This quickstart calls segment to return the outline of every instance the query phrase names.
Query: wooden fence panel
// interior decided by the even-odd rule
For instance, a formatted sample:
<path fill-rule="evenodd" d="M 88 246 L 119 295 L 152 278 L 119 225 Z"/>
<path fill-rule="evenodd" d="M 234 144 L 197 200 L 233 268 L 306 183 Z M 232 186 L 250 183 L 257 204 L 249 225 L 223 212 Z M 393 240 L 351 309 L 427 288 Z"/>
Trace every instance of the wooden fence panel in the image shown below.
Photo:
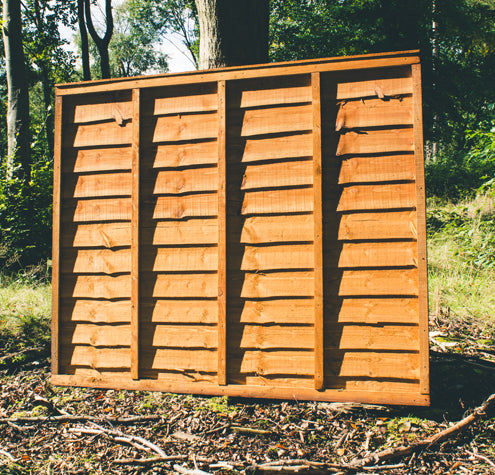
<path fill-rule="evenodd" d="M 53 312 L 53 383 L 59 384 L 317 400 L 341 400 L 424 405 L 429 403 L 424 188 L 419 60 L 415 51 L 231 69 L 57 86 L 54 207 Z"/>

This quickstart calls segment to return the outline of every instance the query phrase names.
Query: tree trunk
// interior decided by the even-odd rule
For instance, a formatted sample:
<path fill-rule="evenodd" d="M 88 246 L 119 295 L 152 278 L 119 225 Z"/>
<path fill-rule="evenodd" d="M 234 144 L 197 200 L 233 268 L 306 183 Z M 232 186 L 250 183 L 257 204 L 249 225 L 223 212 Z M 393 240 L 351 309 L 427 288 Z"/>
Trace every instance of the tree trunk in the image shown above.
<path fill-rule="evenodd" d="M 84 0 L 78 0 L 77 4 L 78 22 L 79 29 L 81 42 L 81 55 L 83 74 L 83 79 L 87 81 L 91 80 L 90 64 L 89 59 L 88 32 L 87 31 L 85 21 L 84 4 Z"/>
<path fill-rule="evenodd" d="M 203 69 L 264 63 L 268 61 L 268 36 L 269 14 L 269 0 L 195 0 L 198 12 L 200 32 L 200 49 L 199 68 Z"/>
<path fill-rule="evenodd" d="M 18 176 L 28 182 L 30 178 L 30 143 L 29 120 L 29 98 L 22 39 L 22 28 L 20 0 L 3 0 L 3 35 L 8 92 L 7 121 L 8 151 L 6 172 L 8 180 L 13 177 L 15 165 L 20 164 Z"/>
<path fill-rule="evenodd" d="M 100 63 L 101 75 L 103 79 L 111 77 L 110 71 L 109 56 L 108 48 L 113 32 L 114 23 L 113 22 L 111 0 L 105 0 L 106 30 L 102 39 L 95 30 L 92 20 L 91 11 L 90 0 L 85 0 L 85 8 L 86 24 L 89 32 L 98 50 L 100 57 Z"/>

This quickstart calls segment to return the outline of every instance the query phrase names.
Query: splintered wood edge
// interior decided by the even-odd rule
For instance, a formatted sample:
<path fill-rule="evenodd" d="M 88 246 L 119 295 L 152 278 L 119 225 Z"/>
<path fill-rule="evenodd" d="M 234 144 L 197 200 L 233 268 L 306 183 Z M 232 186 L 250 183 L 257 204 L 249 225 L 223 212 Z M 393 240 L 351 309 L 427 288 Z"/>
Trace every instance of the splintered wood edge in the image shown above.
<path fill-rule="evenodd" d="M 107 91 L 126 90 L 138 87 L 142 88 L 186 84 L 195 84 L 205 82 L 213 82 L 221 80 L 233 80 L 286 75 L 306 74 L 314 72 L 339 71 L 399 66 L 404 66 L 419 63 L 418 50 L 402 52 L 331 58 L 324 59 L 282 63 L 275 63 L 242 67 L 236 67 L 214 70 L 194 71 L 185 73 L 143 77 L 126 78 L 88 82 L 60 84 L 56 86 L 58 95 L 71 95 Z"/>
<path fill-rule="evenodd" d="M 420 346 L 420 386 L 422 394 L 429 394 L 429 349 L 428 326 L 428 297 L 427 264 L 426 223 L 426 209 L 424 163 L 423 134 L 422 103 L 421 78 L 421 68 L 420 64 L 412 64 L 413 94 L 414 150 L 416 172 L 416 192 L 417 222 L 418 270 L 418 291 Z"/>
<path fill-rule="evenodd" d="M 52 375 L 51 384 L 65 386 L 81 386 L 106 389 L 115 389 L 117 384 L 119 389 L 128 390 L 172 392 L 181 391 L 181 393 L 201 395 L 224 396 L 254 398 L 306 400 L 336 402 L 344 400 L 348 402 L 394 405 L 427 406 L 431 403 L 429 395 L 412 393 L 380 391 L 330 390 L 319 391 L 312 389 L 302 389 L 280 388 L 269 386 L 224 385 L 220 386 L 213 384 L 181 383 L 179 388 L 175 382 L 168 383 L 164 381 L 150 380 L 136 380 L 115 377 L 103 378 L 98 378 L 73 375 Z"/>

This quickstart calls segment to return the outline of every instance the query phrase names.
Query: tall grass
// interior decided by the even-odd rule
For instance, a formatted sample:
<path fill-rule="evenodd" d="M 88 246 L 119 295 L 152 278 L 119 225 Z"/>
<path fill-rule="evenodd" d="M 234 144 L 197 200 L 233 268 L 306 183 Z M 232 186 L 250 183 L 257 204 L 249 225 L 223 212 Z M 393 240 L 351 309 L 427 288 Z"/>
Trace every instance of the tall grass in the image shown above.
<path fill-rule="evenodd" d="M 461 318 L 472 318 L 488 330 L 494 327 L 495 319 L 495 203 L 493 198 L 488 195 L 482 195 L 470 201 L 454 203 L 432 199 L 428 200 L 428 226 L 429 292 L 430 314 L 440 313 L 454 315 Z"/>

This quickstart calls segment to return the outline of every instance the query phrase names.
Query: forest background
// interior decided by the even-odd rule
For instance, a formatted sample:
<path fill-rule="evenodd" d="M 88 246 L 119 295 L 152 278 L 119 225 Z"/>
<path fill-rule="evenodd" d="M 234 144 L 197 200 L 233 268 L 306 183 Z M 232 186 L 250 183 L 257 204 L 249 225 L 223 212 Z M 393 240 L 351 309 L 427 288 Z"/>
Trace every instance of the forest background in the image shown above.
<path fill-rule="evenodd" d="M 494 212 L 495 180 L 495 0 L 270 0 L 269 60 L 279 61 L 416 49 L 420 48 L 422 63 L 425 150 L 428 210 L 430 305 L 435 313 L 451 312 L 489 324 L 495 313 L 495 297 L 490 289 L 495 277 L 495 216 Z M 182 43 L 192 64 L 198 65 L 199 30 L 195 5 L 192 0 L 128 0 L 100 3 L 83 0 L 25 0 L 21 2 L 22 39 L 29 90 L 29 162 L 16 160 L 7 150 L 7 86 L 5 53 L 0 54 L 0 158 L 0 264 L 4 284 L 28 278 L 38 282 L 49 277 L 51 244 L 54 84 L 104 76 L 118 77 L 167 72 L 171 34 Z M 84 29 L 88 34 L 89 68 L 83 69 L 84 43 L 81 39 L 78 12 L 90 8 L 94 21 Z M 74 30 L 74 42 L 70 45 L 61 32 Z M 102 55 L 102 49 L 108 48 L 108 63 Z"/>

